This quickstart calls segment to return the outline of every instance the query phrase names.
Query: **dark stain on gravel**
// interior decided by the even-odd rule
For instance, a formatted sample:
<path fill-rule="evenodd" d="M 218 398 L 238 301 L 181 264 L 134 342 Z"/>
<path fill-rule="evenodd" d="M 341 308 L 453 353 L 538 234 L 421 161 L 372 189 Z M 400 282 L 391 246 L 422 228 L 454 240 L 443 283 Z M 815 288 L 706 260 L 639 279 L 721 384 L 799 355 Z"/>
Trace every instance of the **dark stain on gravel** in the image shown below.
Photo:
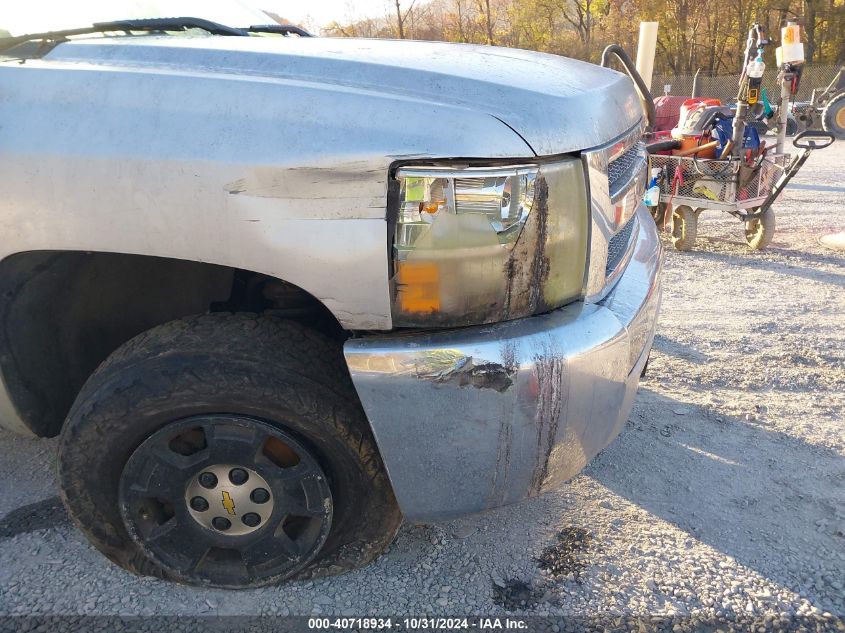
<path fill-rule="evenodd" d="M 69 524 L 70 520 L 59 498 L 57 496 L 20 507 L 6 514 L 0 521 L 0 538 L 9 538 L 19 534 L 27 533 L 43 529 L 48 529 L 58 526 Z"/>
<path fill-rule="evenodd" d="M 538 561 L 538 565 L 541 569 L 549 571 L 553 576 L 564 576 L 572 574 L 577 578 L 587 564 L 582 555 L 587 550 L 591 541 L 591 534 L 582 527 L 569 526 L 560 531 L 555 542 L 544 549 Z"/>
<path fill-rule="evenodd" d="M 492 586 L 493 592 L 492 596 L 494 603 L 509 611 L 529 609 L 535 606 L 539 603 L 542 594 L 540 594 L 524 581 L 516 579 L 509 579 L 504 581 L 504 585 L 497 584 L 494 580 Z"/>

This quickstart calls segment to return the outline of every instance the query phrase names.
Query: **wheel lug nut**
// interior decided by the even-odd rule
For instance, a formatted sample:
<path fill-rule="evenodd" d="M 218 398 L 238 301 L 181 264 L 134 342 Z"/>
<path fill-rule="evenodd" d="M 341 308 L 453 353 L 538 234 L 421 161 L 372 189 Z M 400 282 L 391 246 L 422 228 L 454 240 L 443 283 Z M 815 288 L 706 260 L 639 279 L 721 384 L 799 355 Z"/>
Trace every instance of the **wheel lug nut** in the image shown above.
<path fill-rule="evenodd" d="M 260 504 L 266 503 L 270 498 L 270 494 L 266 489 L 262 488 L 258 488 L 253 490 L 249 498 L 255 503 Z"/>
<path fill-rule="evenodd" d="M 231 523 L 228 519 L 221 517 L 216 517 L 212 520 L 212 524 L 215 529 L 222 531 L 226 531 L 231 527 Z"/>
<path fill-rule="evenodd" d="M 261 521 L 261 519 L 259 515 L 255 513 L 246 513 L 242 518 L 242 522 L 246 525 L 250 527 L 255 527 L 259 525 Z"/>
<path fill-rule="evenodd" d="M 199 477 L 199 481 L 200 485 L 207 489 L 211 489 L 216 486 L 218 482 L 217 477 L 213 473 L 209 472 L 202 472 Z"/>
<path fill-rule="evenodd" d="M 232 483 L 236 485 L 240 485 L 244 484 L 248 480 L 249 476 L 247 472 L 240 468 L 233 468 L 229 474 L 229 478 Z"/>
<path fill-rule="evenodd" d="M 209 504 L 205 498 L 197 496 L 192 498 L 190 502 L 190 505 L 193 510 L 200 512 L 204 512 L 209 508 Z"/>

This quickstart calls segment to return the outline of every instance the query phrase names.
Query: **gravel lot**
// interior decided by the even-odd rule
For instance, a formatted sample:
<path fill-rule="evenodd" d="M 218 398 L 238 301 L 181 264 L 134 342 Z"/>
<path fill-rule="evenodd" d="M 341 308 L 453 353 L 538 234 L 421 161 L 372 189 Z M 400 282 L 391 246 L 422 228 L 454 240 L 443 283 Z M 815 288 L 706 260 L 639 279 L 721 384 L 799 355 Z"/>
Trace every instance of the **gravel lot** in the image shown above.
<path fill-rule="evenodd" d="M 53 474 L 55 440 L 27 440 L 0 433 L 0 614 L 131 614 L 566 615 L 581 623 L 616 615 L 651 617 L 669 616 L 684 629 L 739 620 L 770 628 L 789 617 L 792 626 L 845 631 L 845 562 L 845 254 L 820 247 L 818 236 L 845 228 L 845 142 L 815 154 L 778 204 L 780 228 L 771 249 L 761 254 L 745 249 L 740 222 L 714 211 L 703 214 L 696 252 L 667 252 L 663 313 L 649 370 L 623 435 L 562 491 L 478 517 L 434 526 L 404 526 L 389 552 L 366 569 L 338 577 L 251 591 L 199 590 L 128 575 L 105 560 L 71 526 L 59 502 Z"/>

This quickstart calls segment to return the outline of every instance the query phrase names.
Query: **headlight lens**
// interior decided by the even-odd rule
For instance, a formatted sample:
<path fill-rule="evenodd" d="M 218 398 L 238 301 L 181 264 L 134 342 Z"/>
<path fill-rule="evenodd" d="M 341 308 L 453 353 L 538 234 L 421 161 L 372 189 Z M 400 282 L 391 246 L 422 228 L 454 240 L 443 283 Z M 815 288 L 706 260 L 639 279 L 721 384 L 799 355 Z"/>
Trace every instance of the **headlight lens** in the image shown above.
<path fill-rule="evenodd" d="M 551 164 L 498 167 L 429 168 L 403 167 L 396 173 L 399 191 L 394 241 L 393 318 L 394 326 L 441 327 L 496 322 L 526 316 L 557 307 L 581 294 L 586 258 L 587 217 L 586 186 L 581 162 L 574 158 Z"/>

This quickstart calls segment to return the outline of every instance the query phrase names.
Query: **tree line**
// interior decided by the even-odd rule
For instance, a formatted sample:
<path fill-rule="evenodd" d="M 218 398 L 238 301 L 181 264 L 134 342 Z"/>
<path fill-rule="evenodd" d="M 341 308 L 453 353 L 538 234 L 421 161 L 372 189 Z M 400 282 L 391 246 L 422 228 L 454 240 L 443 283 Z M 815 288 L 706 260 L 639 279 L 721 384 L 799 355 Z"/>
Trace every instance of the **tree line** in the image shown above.
<path fill-rule="evenodd" d="M 796 19 L 803 24 L 806 58 L 809 63 L 845 63 L 845 0 L 631 0 L 390 0 L 390 10 L 384 17 L 366 19 L 344 24 L 335 22 L 323 29 L 327 35 L 449 41 L 503 46 L 543 51 L 596 62 L 607 44 L 618 43 L 634 54 L 640 21 L 659 21 L 659 27 L 655 73 L 688 74 L 700 69 L 706 75 L 738 73 L 749 28 L 754 21 L 764 24 L 773 40 L 780 40 L 780 26 L 788 19 Z M 765 57 L 768 64 L 774 64 L 774 46 L 770 46 Z"/>

